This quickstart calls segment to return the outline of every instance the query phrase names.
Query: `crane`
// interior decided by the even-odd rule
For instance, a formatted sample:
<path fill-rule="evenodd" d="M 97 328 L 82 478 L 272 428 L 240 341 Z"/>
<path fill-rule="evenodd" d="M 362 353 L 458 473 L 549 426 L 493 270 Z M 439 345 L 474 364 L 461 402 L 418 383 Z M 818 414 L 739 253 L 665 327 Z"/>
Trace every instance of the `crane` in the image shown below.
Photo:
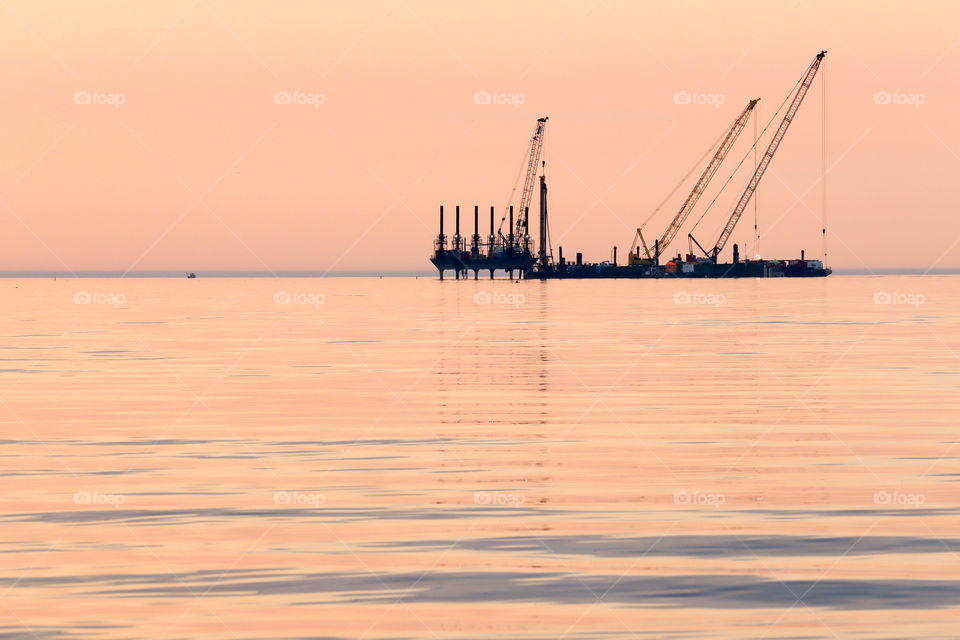
<path fill-rule="evenodd" d="M 719 254 L 723 249 L 751 198 L 771 161 L 809 88 L 827 51 L 821 51 L 807 69 L 801 80 L 795 95 L 769 145 L 757 166 L 754 173 L 713 248 L 709 251 L 705 250 L 695 239 L 692 234 L 688 234 L 689 239 L 698 246 L 711 261 L 716 263 Z"/>
<path fill-rule="evenodd" d="M 531 202 L 534 189 L 536 182 L 543 142 L 544 131 L 548 117 L 542 117 L 537 120 L 534 134 L 530 141 L 526 164 L 526 170 L 518 215 L 516 219 L 514 235 L 514 245 L 523 244 L 525 249 L 525 239 L 528 221 L 527 222 L 528 209 Z M 511 202 L 517 186 L 516 182 L 510 196 Z"/>
<path fill-rule="evenodd" d="M 648 260 L 652 259 L 658 262 L 660 256 L 674 239 L 680 228 L 686 220 L 734 144 L 745 126 L 753 110 L 759 99 L 751 99 L 729 129 L 713 157 L 704 170 L 692 190 L 656 245 L 655 255 L 651 256 L 650 250 L 644 241 L 641 229 L 637 229 L 637 233 L 647 255 Z"/>

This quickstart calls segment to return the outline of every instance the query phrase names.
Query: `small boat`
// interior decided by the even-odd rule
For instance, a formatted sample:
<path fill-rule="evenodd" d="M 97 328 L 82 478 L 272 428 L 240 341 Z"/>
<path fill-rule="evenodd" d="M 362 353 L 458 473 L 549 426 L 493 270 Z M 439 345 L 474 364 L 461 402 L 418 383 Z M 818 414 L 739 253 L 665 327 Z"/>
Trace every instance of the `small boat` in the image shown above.
<path fill-rule="evenodd" d="M 188 273 L 187 272 L 186 276 L 188 279 L 192 279 L 196 278 L 196 274 L 192 272 Z"/>

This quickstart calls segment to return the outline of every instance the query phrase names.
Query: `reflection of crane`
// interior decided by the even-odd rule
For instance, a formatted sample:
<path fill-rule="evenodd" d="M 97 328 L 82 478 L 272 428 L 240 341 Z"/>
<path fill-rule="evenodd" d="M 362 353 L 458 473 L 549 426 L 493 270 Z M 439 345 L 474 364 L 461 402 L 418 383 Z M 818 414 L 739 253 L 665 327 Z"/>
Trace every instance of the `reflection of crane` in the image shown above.
<path fill-rule="evenodd" d="M 689 239 L 698 246 L 711 261 L 717 262 L 717 257 L 724 247 L 756 189 L 765 171 L 769 165 L 811 84 L 824 57 L 826 52 L 822 51 L 815 58 L 802 78 L 796 93 L 768 147 L 754 173 L 713 248 L 707 251 L 693 238 L 692 234 L 688 234 Z"/>
<path fill-rule="evenodd" d="M 693 189 L 684 202 L 680 209 L 655 246 L 655 255 L 652 255 L 644 240 L 641 229 L 637 229 L 637 234 L 645 250 L 647 259 L 659 262 L 659 256 L 664 253 L 695 206 L 739 136 L 746 124 L 758 100 L 752 99 L 734 122 L 718 147 L 713 157 L 704 170 Z"/>
<path fill-rule="evenodd" d="M 542 150 L 544 130 L 548 117 L 538 118 L 534 134 L 530 141 L 529 149 L 526 162 L 526 170 L 518 215 L 516 219 L 514 234 L 514 243 L 522 249 L 526 248 L 525 238 L 528 223 L 527 216 L 537 178 L 537 171 Z M 517 186 L 516 182 L 509 198 L 512 202 Z"/>

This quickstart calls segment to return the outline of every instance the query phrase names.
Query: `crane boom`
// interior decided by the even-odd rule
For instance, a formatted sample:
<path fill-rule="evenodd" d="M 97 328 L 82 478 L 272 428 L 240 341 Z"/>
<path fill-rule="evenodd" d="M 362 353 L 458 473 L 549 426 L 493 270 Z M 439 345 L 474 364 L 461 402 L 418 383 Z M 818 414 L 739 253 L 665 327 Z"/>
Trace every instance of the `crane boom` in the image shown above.
<path fill-rule="evenodd" d="M 514 234 L 514 242 L 518 244 L 524 243 L 526 234 L 528 209 L 531 202 L 537 175 L 542 148 L 544 130 L 548 117 L 538 118 L 534 134 L 530 142 L 526 172 Z"/>
<path fill-rule="evenodd" d="M 713 248 L 709 257 L 716 263 L 718 254 L 722 251 L 763 176 L 808 90 L 826 53 L 822 51 L 815 58 L 804 75 L 796 94 L 753 175 Z"/>
<path fill-rule="evenodd" d="M 759 99 L 752 99 L 734 122 L 709 163 L 706 167 L 689 195 L 659 241 L 659 252 L 663 253 L 674 239 L 680 228 L 690 214 L 739 136 L 746 124 L 752 111 Z M 645 248 L 650 259 L 649 249 Z"/>

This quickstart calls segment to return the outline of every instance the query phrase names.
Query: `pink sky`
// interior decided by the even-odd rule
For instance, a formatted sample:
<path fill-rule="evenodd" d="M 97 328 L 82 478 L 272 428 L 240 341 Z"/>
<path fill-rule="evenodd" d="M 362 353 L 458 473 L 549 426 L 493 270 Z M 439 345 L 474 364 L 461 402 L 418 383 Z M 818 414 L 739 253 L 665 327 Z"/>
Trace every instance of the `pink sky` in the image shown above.
<path fill-rule="evenodd" d="M 0 23 L 3 147 L 0 157 L 0 212 L 5 226 L 0 270 L 426 269 L 439 205 L 488 208 L 505 204 L 536 116 L 550 116 L 547 153 L 554 244 L 594 259 L 606 259 L 614 243 L 625 253 L 634 231 L 751 97 L 762 97 L 761 119 L 767 120 L 819 50 L 827 49 L 830 264 L 838 268 L 960 267 L 960 214 L 955 184 L 960 170 L 960 92 L 958 85 L 960 5 L 952 2 L 703 2 L 645 3 L 610 0 L 579 2 L 251 2 L 208 0 L 137 3 L 5 0 Z M 817 79 L 760 188 L 762 252 L 767 258 L 819 253 L 821 78 Z M 702 242 L 713 242 L 740 190 L 730 187 L 698 230 Z M 472 98 L 477 90 L 522 95 L 523 105 L 477 105 Z M 674 104 L 677 91 L 723 95 L 721 106 Z M 122 96 L 123 105 L 73 103 L 77 91 Z M 323 104 L 274 104 L 277 90 L 323 97 Z M 682 200 L 682 192 L 648 227 L 657 236 Z M 732 240 L 751 246 L 752 208 Z M 886 91 L 922 105 L 874 103 L 877 91 Z M 739 145 L 715 181 L 724 180 L 746 147 Z M 752 140 L 752 121 L 742 136 Z"/>

